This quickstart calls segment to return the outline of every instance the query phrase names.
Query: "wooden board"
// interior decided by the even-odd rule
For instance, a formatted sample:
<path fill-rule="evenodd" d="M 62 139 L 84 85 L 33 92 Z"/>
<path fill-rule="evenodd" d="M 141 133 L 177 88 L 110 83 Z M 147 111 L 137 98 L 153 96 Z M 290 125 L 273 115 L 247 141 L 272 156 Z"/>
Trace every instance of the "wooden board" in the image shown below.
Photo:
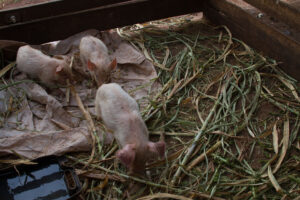
<path fill-rule="evenodd" d="M 257 14 L 261 12 L 247 4 L 247 7 L 241 6 L 244 2 L 237 0 L 209 0 L 205 9 L 205 14 L 212 22 L 219 24 L 223 24 L 229 27 L 234 36 L 242 40 L 252 47 L 262 52 L 266 55 L 277 60 L 280 63 L 283 70 L 296 79 L 300 80 L 300 45 L 298 37 L 294 37 L 284 30 L 277 27 L 284 27 L 284 25 L 271 25 L 276 22 L 269 23 L 264 20 L 258 18 Z"/>
<path fill-rule="evenodd" d="M 103 1 L 107 4 L 99 7 L 95 7 L 84 10 L 74 11 L 63 14 L 56 14 L 60 11 L 53 11 L 52 15 L 45 14 L 56 8 L 57 3 L 64 3 L 64 8 L 57 8 L 58 10 L 62 10 L 66 9 L 66 2 L 61 1 L 45 3 L 52 8 L 50 9 L 44 6 L 39 8 L 44 10 L 44 15 L 42 11 L 35 11 L 40 13 L 35 15 L 31 17 L 28 16 L 30 12 L 25 10 L 27 16 L 26 20 L 23 18 L 18 22 L 14 24 L 0 26 L 0 39 L 13 40 L 27 42 L 33 44 L 38 44 L 45 42 L 63 39 L 73 34 L 92 28 L 102 30 L 124 26 L 173 16 L 197 12 L 202 10 L 202 1 L 196 0 L 132 0 L 128 1 L 114 0 L 109 1 Z M 84 0 L 78 0 L 82 4 Z M 35 9 L 34 6 L 29 9 Z M 71 0 L 63 0 L 67 2 Z M 73 1 L 69 5 L 73 5 Z M 109 3 L 114 2 L 113 5 Z"/>
<path fill-rule="evenodd" d="M 36 20 L 64 14 L 92 8 L 110 5 L 123 2 L 126 2 L 126 0 L 57 0 L 49 2 L 42 3 L 20 7 L 14 9 L 0 10 L 0 26 L 8 25 L 18 23 L 22 23 L 27 22 L 32 20 Z M 11 20 L 14 18 L 16 20 Z"/>
<path fill-rule="evenodd" d="M 291 2 L 287 1 L 269 0 L 243 0 L 245 1 L 268 14 L 281 21 L 300 31 L 300 8 L 296 5 L 300 5 L 300 0 L 298 0 Z"/>

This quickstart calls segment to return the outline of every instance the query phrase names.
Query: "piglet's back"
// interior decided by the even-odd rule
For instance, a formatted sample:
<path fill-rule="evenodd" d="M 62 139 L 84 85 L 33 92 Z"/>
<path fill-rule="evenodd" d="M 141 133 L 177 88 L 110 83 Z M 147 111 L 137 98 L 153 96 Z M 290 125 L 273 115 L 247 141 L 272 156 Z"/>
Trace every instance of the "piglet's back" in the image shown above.
<path fill-rule="evenodd" d="M 108 50 L 105 44 L 99 39 L 95 37 L 91 36 L 86 36 L 81 39 L 80 44 L 83 47 L 91 49 L 89 50 L 98 51 L 103 51 L 107 53 L 108 51 Z"/>
<path fill-rule="evenodd" d="M 100 40 L 99 39 L 92 36 L 86 36 L 81 39 L 80 46 L 79 45 L 80 50 L 80 54 L 81 58 L 85 65 L 88 61 L 88 60 L 92 60 L 92 61 L 96 62 L 96 60 L 100 58 L 107 59 L 108 59 L 108 50 L 105 44 Z"/>
<path fill-rule="evenodd" d="M 31 77 L 31 78 L 38 79 L 46 85 L 62 84 L 66 84 L 66 80 L 72 77 L 72 73 L 70 68 L 66 60 L 62 57 L 57 56 L 55 57 L 51 57 L 42 53 L 42 52 L 27 45 L 26 46 L 20 47 L 17 54 L 17 67 L 20 71 L 25 73 Z"/>
<path fill-rule="evenodd" d="M 43 66 L 47 65 L 50 61 L 51 58 L 45 55 L 41 52 L 40 51 L 33 48 L 28 45 L 27 45 L 19 48 L 17 55 L 16 64 L 17 62 L 17 68 L 21 71 L 28 74 L 32 77 L 34 78 L 38 78 L 39 74 L 41 74 L 43 72 L 44 68 Z"/>
<path fill-rule="evenodd" d="M 113 83 L 109 83 L 111 84 L 103 84 L 98 90 L 96 99 L 101 99 L 100 104 L 102 112 L 106 110 L 109 111 L 113 114 L 115 111 L 115 114 L 120 114 L 120 111 L 127 113 L 134 111 L 139 111 L 138 106 L 135 100 L 118 85 L 119 84 Z"/>

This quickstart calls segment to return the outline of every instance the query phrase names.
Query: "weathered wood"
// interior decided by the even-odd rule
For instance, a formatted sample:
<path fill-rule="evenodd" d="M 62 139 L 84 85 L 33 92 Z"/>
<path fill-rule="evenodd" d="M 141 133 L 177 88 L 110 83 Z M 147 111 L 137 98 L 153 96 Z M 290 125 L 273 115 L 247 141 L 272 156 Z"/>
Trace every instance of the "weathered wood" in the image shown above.
<path fill-rule="evenodd" d="M 256 17 L 257 10 L 249 10 L 249 8 L 245 9 L 235 4 L 237 1 L 232 2 L 232 0 L 209 0 L 205 9 L 205 14 L 212 22 L 219 24 L 223 24 L 229 27 L 234 36 L 242 40 L 252 47 L 263 52 L 266 55 L 273 58 L 282 63 L 281 65 L 282 69 L 295 78 L 300 80 L 300 43 L 294 38 L 285 34 L 280 30 L 276 28 L 269 23 L 266 23 L 262 20 Z"/>
<path fill-rule="evenodd" d="M 101 30 L 109 29 L 131 24 L 144 22 L 157 19 L 201 11 L 202 5 L 201 6 L 202 1 L 196 0 L 131 0 L 129 1 L 123 1 L 119 3 L 112 4 L 80 11 L 37 19 L 0 27 L 0 39 L 11 40 L 16 40 L 35 44 L 62 39 L 74 34 L 91 28 L 95 28 Z"/>
<path fill-rule="evenodd" d="M 282 20 L 283 22 L 300 31 L 300 10 L 293 6 L 289 4 L 282 1 L 274 0 L 243 0 L 245 1 L 257 8 L 278 19 L 278 20 Z"/>
<path fill-rule="evenodd" d="M 49 2 L 42 3 L 11 9 L 4 10 L 0 10 L 0 26 L 29 21 L 44 18 L 78 11 L 97 7 L 111 5 L 117 3 L 125 2 L 129 0 L 57 0 Z"/>
<path fill-rule="evenodd" d="M 295 78 L 300 79 L 300 55 L 299 32 L 291 32 L 290 29 L 284 30 L 277 27 L 275 22 L 268 23 L 262 19 L 257 18 L 256 14 L 260 12 L 255 9 L 244 8 L 235 4 L 237 2 L 244 3 L 240 0 L 209 0 L 205 1 L 193 0 L 108 0 L 58 0 L 52 2 L 10 10 L 0 11 L 0 39 L 11 40 L 16 40 L 33 44 L 39 44 L 45 42 L 63 39 L 73 34 L 92 28 L 102 30 L 168 17 L 204 10 L 206 15 L 215 23 L 227 25 L 232 31 L 236 37 L 243 40 L 251 46 L 264 52 L 264 54 L 276 59 L 283 64 L 283 69 Z M 260 2 L 257 0 L 244 0 L 250 2 L 256 2 L 259 6 L 264 2 L 270 2 L 275 0 L 264 0 Z M 6 25 L 11 22 L 10 17 L 15 14 L 17 23 Z M 298 24 L 299 18 L 296 17 L 292 23 Z M 270 8 L 272 11 L 265 11 L 268 13 L 275 11 Z M 289 14 L 290 19 L 293 14 Z"/>

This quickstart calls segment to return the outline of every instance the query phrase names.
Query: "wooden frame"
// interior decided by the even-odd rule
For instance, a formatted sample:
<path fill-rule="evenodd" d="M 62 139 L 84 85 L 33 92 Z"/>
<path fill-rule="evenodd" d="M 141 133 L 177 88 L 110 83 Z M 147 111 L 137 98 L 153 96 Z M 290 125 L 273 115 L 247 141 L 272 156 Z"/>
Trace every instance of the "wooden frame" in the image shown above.
<path fill-rule="evenodd" d="M 258 50 L 262 51 L 264 55 L 272 57 L 281 63 L 282 69 L 300 81 L 300 13 L 298 8 L 280 1 L 277 5 L 275 0 L 179 0 L 75 0 L 56 0 L 56 1 L 20 8 L 0 11 L 0 39 L 27 42 L 31 44 L 39 44 L 45 42 L 63 39 L 73 34 L 92 28 L 102 30 L 174 16 L 189 13 L 203 11 L 206 16 L 212 21 L 217 24 L 223 24 L 229 27 L 235 36 Z M 253 5 L 246 8 L 236 2 L 247 2 Z"/>
<path fill-rule="evenodd" d="M 288 4 L 282 1 L 274 0 L 243 0 L 250 4 L 263 11 L 272 16 L 294 28 L 300 31 L 300 10 L 293 6 L 293 4 Z M 299 0 L 299 4 L 300 6 L 300 2 Z"/>
<path fill-rule="evenodd" d="M 13 10 L 3 11 L 7 13 L 0 12 L 0 19 L 2 18 L 2 22 L 0 20 L 0 24 L 9 23 L 7 20 L 13 16 L 18 20 L 14 23 L 8 25 L 0 26 L 0 38 L 8 40 L 17 40 L 34 44 L 38 44 L 44 42 L 57 40 L 65 38 L 73 34 L 92 28 L 103 30 L 132 24 L 142 22 L 195 12 L 201 11 L 201 1 L 197 0 L 128 0 L 114 0 L 96 1 L 102 4 L 95 3 L 95 0 L 77 0 L 76 6 L 73 7 L 73 0 L 71 4 L 69 0 L 62 0 L 41 4 L 35 6 Z M 51 11 L 57 6 L 65 7 L 55 11 Z M 29 12 L 39 12 L 32 16 L 29 16 Z M 78 10 L 80 5 L 84 5 L 82 10 Z M 69 3 L 73 8 L 66 8 Z"/>
<path fill-rule="evenodd" d="M 264 55 L 274 58 L 280 63 L 281 68 L 293 77 L 300 81 L 300 41 L 299 32 L 286 26 L 284 23 L 271 21 L 265 13 L 262 18 L 259 18 L 261 11 L 249 5 L 245 7 L 240 4 L 237 5 L 236 2 L 245 3 L 241 0 L 208 0 L 205 9 L 205 15 L 212 21 L 217 24 L 224 24 L 232 31 L 234 36 L 242 40 L 252 47 L 263 52 Z M 251 2 L 257 2 L 254 0 L 245 0 Z"/>

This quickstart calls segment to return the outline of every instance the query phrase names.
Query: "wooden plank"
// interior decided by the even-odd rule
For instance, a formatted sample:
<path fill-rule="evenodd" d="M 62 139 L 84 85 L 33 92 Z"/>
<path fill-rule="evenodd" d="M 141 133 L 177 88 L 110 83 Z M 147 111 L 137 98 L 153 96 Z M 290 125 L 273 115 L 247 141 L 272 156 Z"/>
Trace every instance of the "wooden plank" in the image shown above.
<path fill-rule="evenodd" d="M 282 1 L 287 3 L 293 7 L 299 10 L 300 10 L 300 0 L 282 0 Z"/>
<path fill-rule="evenodd" d="M 243 0 L 245 1 L 270 15 L 279 20 L 281 20 L 285 23 L 296 29 L 300 31 L 300 10 L 293 6 L 293 5 L 286 2 L 275 0 Z"/>
<path fill-rule="evenodd" d="M 63 39 L 71 35 L 91 28 L 95 28 L 101 30 L 109 29 L 131 24 L 144 22 L 152 20 L 201 11 L 203 1 L 195 0 L 132 0 L 123 2 L 94 8 L 60 15 L 47 17 L 0 27 L 0 38 L 7 40 L 14 40 L 26 42 L 33 44 L 38 44 L 45 42 Z"/>
<path fill-rule="evenodd" d="M 286 34 L 282 31 L 269 23 L 267 23 L 257 17 L 258 10 L 254 9 L 244 8 L 240 6 L 243 2 L 235 0 L 234 1 L 230 0 L 209 0 L 204 11 L 206 16 L 215 23 L 219 24 L 223 24 L 229 27 L 234 36 L 242 40 L 252 47 L 263 52 L 266 55 L 273 58 L 282 63 L 281 66 L 283 70 L 296 79 L 300 80 L 300 44 L 298 40 Z M 237 5 L 237 2 L 242 3 Z"/>
<path fill-rule="evenodd" d="M 128 0 L 75 0 L 58 0 L 54 1 L 43 3 L 32 5 L 16 8 L 14 9 L 0 10 L 0 26 L 23 22 L 49 17 L 77 11 L 88 9 L 96 7 L 104 6 L 128 1 Z"/>

